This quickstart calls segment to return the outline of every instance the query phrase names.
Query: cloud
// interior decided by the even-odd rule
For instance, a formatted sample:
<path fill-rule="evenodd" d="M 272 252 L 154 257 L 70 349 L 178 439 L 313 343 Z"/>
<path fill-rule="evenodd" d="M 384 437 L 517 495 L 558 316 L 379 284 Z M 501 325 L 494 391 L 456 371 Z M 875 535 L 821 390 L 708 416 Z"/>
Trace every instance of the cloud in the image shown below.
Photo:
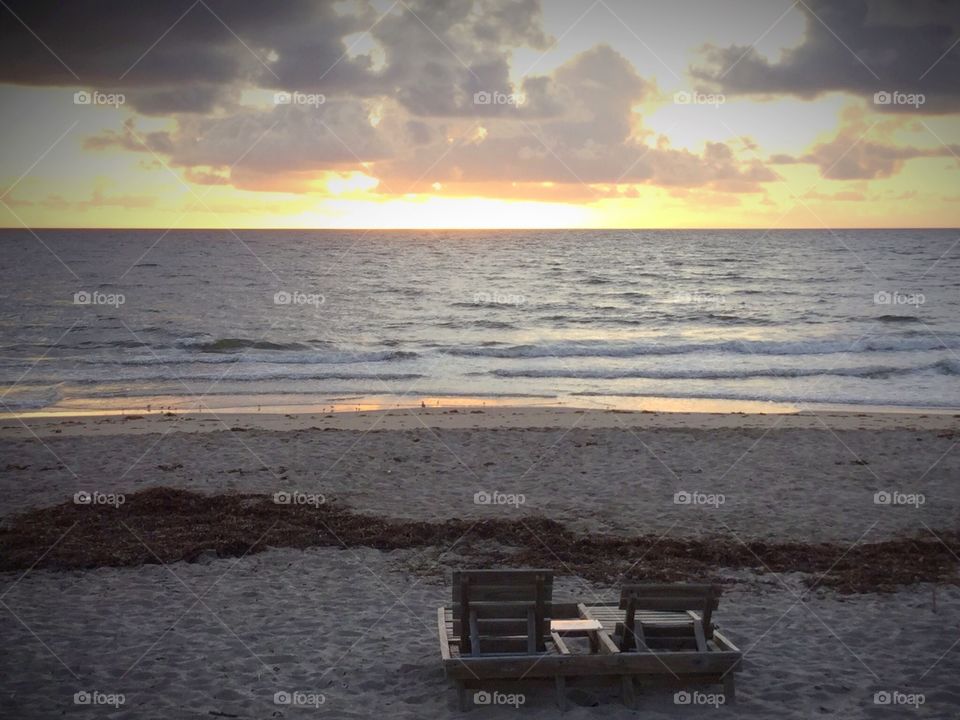
<path fill-rule="evenodd" d="M 125 99 L 139 114 L 162 116 L 183 113 L 197 113 L 204 114 L 212 112 L 237 96 L 230 88 L 212 84 L 196 84 L 180 87 L 168 87 L 132 90 L 125 93 Z"/>
<path fill-rule="evenodd" d="M 891 177 L 901 170 L 907 160 L 919 158 L 944 157 L 957 157 L 960 153 L 960 145 L 921 148 L 909 146 L 898 146 L 891 143 L 865 139 L 867 127 L 859 123 L 845 126 L 830 140 L 816 144 L 809 152 L 799 156 L 777 154 L 770 158 L 770 164 L 790 164 L 805 163 L 817 165 L 822 177 L 833 180 L 866 180 Z"/>
<path fill-rule="evenodd" d="M 632 107 L 654 93 L 654 85 L 640 77 L 625 58 L 608 46 L 599 46 L 575 56 L 544 80 L 545 93 L 564 108 L 563 115 L 539 120 L 519 118 L 490 125 L 481 119 L 472 127 L 389 161 L 384 169 L 391 185 L 417 184 L 422 188 L 432 183 L 494 183 L 508 179 L 513 183 L 612 184 L 644 183 L 688 187 L 711 185 L 733 192 L 757 191 L 759 183 L 776 180 L 776 175 L 758 161 L 740 162 L 731 147 L 723 143 L 707 143 L 702 154 L 669 148 L 665 141 L 650 148 L 643 140 L 650 134 L 640 125 Z"/>
<path fill-rule="evenodd" d="M 121 131 L 107 131 L 86 140 L 85 145 L 88 149 L 118 148 L 136 152 L 150 152 L 163 156 L 172 167 L 226 169 L 239 168 L 258 173 L 305 171 L 384 160 L 393 151 L 370 123 L 366 107 L 358 101 L 341 101 L 315 106 L 280 105 L 267 110 L 250 109 L 222 117 L 179 116 L 176 129 L 171 131 L 140 132 L 133 120 L 128 120 Z"/>
<path fill-rule="evenodd" d="M 632 107 L 656 92 L 653 84 L 639 76 L 627 59 L 607 46 L 599 46 L 575 56 L 551 75 L 534 79 L 542 99 L 563 111 L 549 118 L 532 118 L 522 114 L 505 117 L 411 117 L 401 97 L 379 102 L 380 122 L 371 121 L 373 100 L 333 99 L 313 107 L 291 104 L 267 108 L 240 108 L 226 116 L 178 115 L 175 130 L 141 132 L 132 118 L 120 130 L 104 132 L 85 141 L 88 149 L 116 148 L 158 154 L 174 167 L 186 168 L 188 179 L 204 184 L 229 182 L 240 188 L 274 191 L 305 192 L 317 188 L 311 173 L 363 165 L 382 181 L 378 193 L 429 192 L 433 182 L 442 182 L 452 190 L 487 184 L 487 194 L 517 195 L 513 182 L 540 196 L 546 193 L 532 184 L 552 183 L 585 185 L 645 183 L 676 187 L 708 186 L 732 193 L 754 192 L 777 176 L 755 159 L 742 163 L 728 144 L 707 142 L 702 154 L 670 148 L 664 137 L 653 148 L 644 143 L 647 135 Z M 737 138 L 738 146 L 751 147 L 749 139 Z M 583 194 L 591 197 L 602 191 L 590 189 Z"/>
<path fill-rule="evenodd" d="M 550 49 L 553 39 L 544 32 L 538 0 L 407 0 L 383 16 L 369 2 L 333 3 L 299 0 L 269 5 L 255 0 L 204 0 L 144 0 L 135 4 L 105 0 L 94 5 L 12 0 L 11 9 L 62 59 L 63 64 L 7 11 L 0 22 L 7 41 L 0 48 L 0 82 L 123 91 L 133 116 L 122 125 L 86 138 L 86 150 L 118 149 L 158 156 L 192 182 L 274 191 L 305 192 L 317 189 L 317 175 L 330 171 L 358 170 L 381 180 L 376 192 L 428 191 L 435 181 L 449 188 L 490 186 L 489 193 L 511 194 L 511 182 L 529 188 L 546 183 L 581 186 L 647 184 L 671 187 L 704 187 L 728 193 L 755 192 L 776 176 L 757 159 L 741 160 L 740 147 L 752 148 L 748 139 L 706 144 L 701 152 L 671 148 L 667 137 L 653 137 L 634 108 L 659 94 L 653 81 L 640 76 L 624 55 L 601 43 L 539 76 L 517 76 L 510 64 L 516 48 Z M 324 95 L 323 104 L 263 104 L 277 90 Z M 138 115 L 168 118 L 168 128 L 148 131 Z M 610 192 L 600 188 L 583 190 L 587 194 Z"/>
<path fill-rule="evenodd" d="M 208 112 L 231 98 L 231 88 L 246 86 L 298 89 L 315 85 L 325 67 L 322 83 L 329 90 L 347 90 L 356 94 L 379 92 L 379 85 L 368 56 L 346 57 L 345 36 L 365 31 L 377 17 L 366 1 L 352 5 L 354 12 L 337 13 L 333 3 L 287 0 L 281 3 L 264 3 L 259 0 L 139 0 L 135 4 L 120 0 L 62 3 L 51 0 L 8 0 L 9 9 L 0 13 L 0 82 L 36 86 L 74 86 L 125 91 L 133 108 L 143 113 Z"/>
<path fill-rule="evenodd" d="M 710 45 L 704 48 L 704 63 L 690 68 L 692 75 L 727 94 L 762 95 L 789 94 L 809 99 L 830 91 L 850 92 L 872 99 L 876 92 L 922 93 L 926 95 L 923 112 L 942 113 L 960 111 L 960 52 L 948 52 L 960 29 L 960 4 L 946 0 L 808 0 L 795 6 L 806 15 L 806 33 L 802 44 L 785 51 L 777 61 L 768 60 L 752 47 L 732 46 L 722 48 Z M 913 105 L 905 104 L 876 105 L 878 110 L 891 112 L 916 110 Z"/>
<path fill-rule="evenodd" d="M 260 0 L 139 0 L 135 5 L 123 0 L 103 0 L 94 4 L 45 0 L 9 0 L 9 11 L 0 12 L 0 82 L 25 85 L 74 86 L 125 91 L 133 108 L 146 115 L 186 112 L 205 113 L 228 104 L 239 87 L 311 92 L 362 98 L 392 95 L 415 115 L 503 114 L 511 109 L 496 104 L 477 110 L 472 101 L 477 91 L 512 93 L 508 61 L 512 48 L 525 45 L 545 50 L 550 39 L 542 32 L 539 0 L 457 0 L 440 4 L 426 0 L 411 0 L 383 16 L 366 0 L 344 3 L 286 0 L 281 3 L 265 3 Z M 358 37 L 368 36 L 385 58 L 385 66 L 376 68 L 372 54 L 351 52 Z"/>
<path fill-rule="evenodd" d="M 540 3 L 536 0 L 502 2 L 494 0 L 458 0 L 441 4 L 427 0 L 412 0 L 404 5 L 404 12 L 388 14 L 369 31 L 383 53 L 386 66 L 375 74 L 383 91 L 388 93 L 413 115 L 422 117 L 509 116 L 546 116 L 562 110 L 546 94 L 542 80 L 522 78 L 517 89 L 511 83 L 509 62 L 513 48 L 526 47 L 541 50 L 549 48 L 550 39 L 541 28 Z M 477 103 L 474 98 L 479 92 L 499 97 L 522 96 L 523 103 L 503 102 Z"/>

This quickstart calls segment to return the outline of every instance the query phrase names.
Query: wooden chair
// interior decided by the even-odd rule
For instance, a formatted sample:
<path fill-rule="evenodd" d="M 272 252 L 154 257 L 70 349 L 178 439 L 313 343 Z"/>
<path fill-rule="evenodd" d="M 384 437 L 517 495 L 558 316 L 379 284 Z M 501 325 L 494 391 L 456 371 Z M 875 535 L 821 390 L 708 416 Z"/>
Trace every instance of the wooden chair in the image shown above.
<path fill-rule="evenodd" d="M 551 632 L 553 571 L 540 569 L 518 569 L 514 570 L 462 570 L 453 572 L 452 637 L 456 639 L 460 664 L 477 679 L 490 668 L 490 661 L 531 658 L 530 668 L 544 655 L 570 654 L 559 633 Z M 457 681 L 460 709 L 465 711 L 469 706 L 467 695 L 467 680 L 461 676 Z M 554 676 L 559 706 L 564 710 L 566 689 L 564 675 Z M 494 674 L 503 679 L 523 679 L 527 673 L 520 669 Z M 441 643 L 443 647 L 446 628 L 441 624 Z"/>
<path fill-rule="evenodd" d="M 619 608 L 625 611 L 623 627 L 618 627 L 615 633 L 620 651 L 663 649 L 692 649 L 702 652 L 708 651 L 707 640 L 713 637 L 712 613 L 717 609 L 722 589 L 718 586 L 706 584 L 635 584 L 622 587 Z"/>
<path fill-rule="evenodd" d="M 461 657 L 518 653 L 532 654 L 546 651 L 545 639 L 550 636 L 550 627 L 553 575 L 550 570 L 463 570 L 453 572 L 453 607 L 454 629 L 459 635 Z"/>
<path fill-rule="evenodd" d="M 624 612 L 623 622 L 616 625 L 613 639 L 622 653 L 632 652 L 653 653 L 667 661 L 677 657 L 676 653 L 694 653 L 704 657 L 720 652 L 740 652 L 725 638 L 719 637 L 712 620 L 713 613 L 718 607 L 722 588 L 715 584 L 643 584 L 627 585 L 622 588 L 619 609 Z M 735 662 L 724 674 L 712 679 L 723 682 L 726 699 L 731 702 L 734 698 L 734 676 L 732 670 L 738 666 Z"/>

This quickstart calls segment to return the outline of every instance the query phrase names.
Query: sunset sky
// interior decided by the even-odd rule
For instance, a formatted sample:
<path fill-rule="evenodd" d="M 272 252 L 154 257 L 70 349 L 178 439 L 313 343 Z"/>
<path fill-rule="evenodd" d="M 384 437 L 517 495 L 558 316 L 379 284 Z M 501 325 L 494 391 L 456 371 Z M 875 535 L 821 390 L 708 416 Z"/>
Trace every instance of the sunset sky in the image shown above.
<path fill-rule="evenodd" d="M 0 225 L 7 227 L 252 227 L 957 227 L 960 220 L 960 2 L 731 0 L 654 2 L 631 0 L 493 0 L 330 2 L 226 0 L 55 3 L 7 0 L 0 9 L 0 125 Z"/>

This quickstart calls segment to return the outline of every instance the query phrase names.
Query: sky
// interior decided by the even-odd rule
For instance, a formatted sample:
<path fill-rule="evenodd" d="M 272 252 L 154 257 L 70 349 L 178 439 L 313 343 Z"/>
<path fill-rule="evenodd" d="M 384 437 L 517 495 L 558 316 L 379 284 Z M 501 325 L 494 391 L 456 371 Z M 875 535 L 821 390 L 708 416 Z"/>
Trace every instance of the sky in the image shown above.
<path fill-rule="evenodd" d="M 960 227 L 960 3 L 949 0 L 672 0 L 396 0 L 321 1 L 197 0 L 4 1 L 0 10 L 0 227 L 288 228 L 737 227 L 749 228 Z"/>

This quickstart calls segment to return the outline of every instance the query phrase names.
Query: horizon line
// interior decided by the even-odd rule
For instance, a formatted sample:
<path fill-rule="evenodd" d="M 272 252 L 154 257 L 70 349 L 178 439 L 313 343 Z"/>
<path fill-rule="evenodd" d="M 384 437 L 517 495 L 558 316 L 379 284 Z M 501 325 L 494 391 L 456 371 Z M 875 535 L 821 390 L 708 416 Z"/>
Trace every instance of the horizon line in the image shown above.
<path fill-rule="evenodd" d="M 735 230 L 765 232 L 788 231 L 823 231 L 830 232 L 838 230 L 951 230 L 960 231 L 960 225 L 952 226 L 847 226 L 825 227 L 786 227 L 770 228 L 741 226 L 693 227 L 537 227 L 394 227 L 245 227 L 194 227 L 174 228 L 158 226 L 26 226 L 0 226 L 0 231 L 15 230 L 25 231 L 42 230 L 135 230 L 168 232 L 183 231 L 220 231 L 224 232 L 277 231 L 329 231 L 362 231 L 366 232 L 381 231 L 395 232 L 400 231 L 452 231 L 475 232 L 530 231 L 697 231 Z"/>

